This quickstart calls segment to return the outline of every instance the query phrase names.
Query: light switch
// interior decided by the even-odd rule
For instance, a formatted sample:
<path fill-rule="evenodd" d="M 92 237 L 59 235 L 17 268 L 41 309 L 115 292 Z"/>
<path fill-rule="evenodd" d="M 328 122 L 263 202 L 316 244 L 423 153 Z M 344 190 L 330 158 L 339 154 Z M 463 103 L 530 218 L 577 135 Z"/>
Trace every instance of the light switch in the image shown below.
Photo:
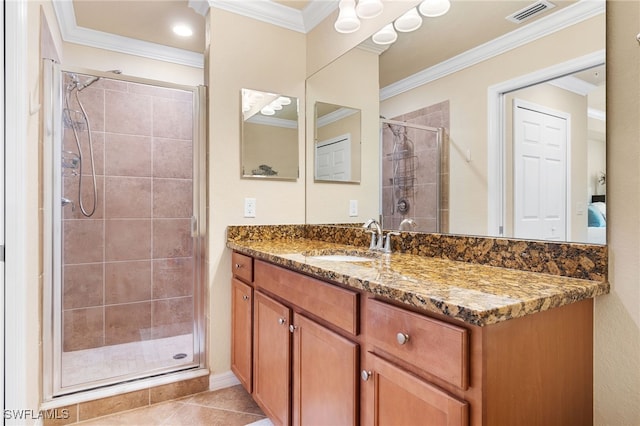
<path fill-rule="evenodd" d="M 352 217 L 357 217 L 358 215 L 358 200 L 350 200 L 349 203 L 349 216 Z"/>
<path fill-rule="evenodd" d="M 249 218 L 255 218 L 256 216 L 256 199 L 254 198 L 245 198 L 244 201 L 244 217 Z"/>

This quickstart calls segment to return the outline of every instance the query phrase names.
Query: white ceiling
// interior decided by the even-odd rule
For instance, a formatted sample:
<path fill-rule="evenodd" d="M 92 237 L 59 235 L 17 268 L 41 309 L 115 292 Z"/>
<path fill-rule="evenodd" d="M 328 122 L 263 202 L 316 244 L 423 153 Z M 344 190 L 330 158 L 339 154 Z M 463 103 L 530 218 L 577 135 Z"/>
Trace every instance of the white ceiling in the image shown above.
<path fill-rule="evenodd" d="M 305 33 L 331 14 L 337 14 L 337 0 L 87 0 L 59 1 L 53 0 L 64 40 L 146 56 L 149 52 L 177 58 L 173 62 L 202 67 L 205 35 L 205 15 L 208 7 L 220 8 Z M 533 33 L 538 32 L 543 22 L 552 22 L 547 26 L 553 30 L 554 16 L 562 16 L 561 11 L 577 2 L 576 0 L 552 0 L 556 7 L 520 24 L 507 21 L 504 17 L 535 2 L 535 0 L 451 0 L 452 5 L 448 14 L 438 18 L 426 18 L 421 28 L 413 33 L 401 33 L 395 44 L 380 56 L 380 82 L 383 87 L 440 63 L 448 58 L 468 51 L 481 44 L 505 38 L 505 34 L 526 33 L 526 28 L 534 28 Z M 172 24 L 185 21 L 193 27 L 194 35 L 187 39 L 174 35 L 171 30 Z M 600 70 L 600 81 L 592 81 L 596 86 L 604 83 L 604 70 Z M 591 80 L 595 73 L 585 73 Z M 535 34 L 525 36 L 531 39 Z"/>

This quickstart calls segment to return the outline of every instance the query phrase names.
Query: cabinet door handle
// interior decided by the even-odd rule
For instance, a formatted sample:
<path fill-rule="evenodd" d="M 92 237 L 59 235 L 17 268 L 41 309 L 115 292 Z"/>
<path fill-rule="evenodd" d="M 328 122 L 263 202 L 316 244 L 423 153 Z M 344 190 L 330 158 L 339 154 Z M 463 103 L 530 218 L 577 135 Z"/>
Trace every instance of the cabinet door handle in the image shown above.
<path fill-rule="evenodd" d="M 248 300 L 249 300 L 250 297 L 248 295 L 244 295 L 242 296 L 243 300 L 247 301 Z"/>
<path fill-rule="evenodd" d="M 362 380 L 364 381 L 368 381 L 372 375 L 372 371 L 362 370 L 361 375 Z"/>
<path fill-rule="evenodd" d="M 397 333 L 396 337 L 398 344 L 403 345 L 405 345 L 409 340 L 410 339 L 409 335 L 401 332 Z"/>
<path fill-rule="evenodd" d="M 289 329 L 291 333 L 294 333 L 297 328 L 298 327 L 292 324 L 290 326 L 289 324 Z"/>
<path fill-rule="evenodd" d="M 282 318 L 282 317 L 278 319 L 278 323 L 281 325 L 287 324 L 285 323 L 287 322 L 286 318 Z"/>
<path fill-rule="evenodd" d="M 235 266 L 236 269 L 240 269 L 243 265 L 239 263 L 236 263 Z"/>

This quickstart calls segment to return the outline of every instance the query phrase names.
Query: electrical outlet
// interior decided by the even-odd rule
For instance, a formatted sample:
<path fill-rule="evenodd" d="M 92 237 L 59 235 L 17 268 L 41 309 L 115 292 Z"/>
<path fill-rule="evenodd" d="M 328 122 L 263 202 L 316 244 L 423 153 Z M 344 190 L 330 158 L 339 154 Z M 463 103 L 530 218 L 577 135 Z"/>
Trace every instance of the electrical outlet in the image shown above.
<path fill-rule="evenodd" d="M 256 199 L 254 198 L 245 198 L 244 201 L 244 217 L 249 218 L 255 218 L 256 216 Z"/>
<path fill-rule="evenodd" d="M 358 200 L 350 200 L 349 205 L 349 216 L 352 217 L 357 217 L 358 215 Z"/>

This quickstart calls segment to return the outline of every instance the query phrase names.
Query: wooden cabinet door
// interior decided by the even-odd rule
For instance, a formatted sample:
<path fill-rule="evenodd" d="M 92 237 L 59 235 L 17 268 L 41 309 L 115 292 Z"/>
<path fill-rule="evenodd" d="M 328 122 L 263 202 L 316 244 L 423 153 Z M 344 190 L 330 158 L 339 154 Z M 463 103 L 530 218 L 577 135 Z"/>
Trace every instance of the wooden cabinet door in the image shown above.
<path fill-rule="evenodd" d="M 252 392 L 252 335 L 253 289 L 248 285 L 243 283 L 237 279 L 232 278 L 232 337 L 231 368 L 245 389 L 250 393 Z"/>
<path fill-rule="evenodd" d="M 317 426 L 327 426 L 357 425 L 358 420 L 358 404 L 359 352 L 357 344 L 298 314 L 294 314 L 293 343 L 293 425 Z"/>
<path fill-rule="evenodd" d="M 374 386 L 374 412 L 373 419 L 375 425 L 386 426 L 390 425 L 417 426 L 463 426 L 468 425 L 468 404 L 452 396 L 431 384 L 392 364 L 372 354 L 367 354 L 368 358 L 372 367 L 371 377 L 363 386 Z"/>
<path fill-rule="evenodd" d="M 290 386 L 291 358 L 290 335 L 289 326 L 291 322 L 291 313 L 290 309 L 256 290 L 254 297 L 254 325 L 253 394 L 254 398 L 274 424 L 288 426 L 290 422 L 290 405 L 291 395 Z"/>

